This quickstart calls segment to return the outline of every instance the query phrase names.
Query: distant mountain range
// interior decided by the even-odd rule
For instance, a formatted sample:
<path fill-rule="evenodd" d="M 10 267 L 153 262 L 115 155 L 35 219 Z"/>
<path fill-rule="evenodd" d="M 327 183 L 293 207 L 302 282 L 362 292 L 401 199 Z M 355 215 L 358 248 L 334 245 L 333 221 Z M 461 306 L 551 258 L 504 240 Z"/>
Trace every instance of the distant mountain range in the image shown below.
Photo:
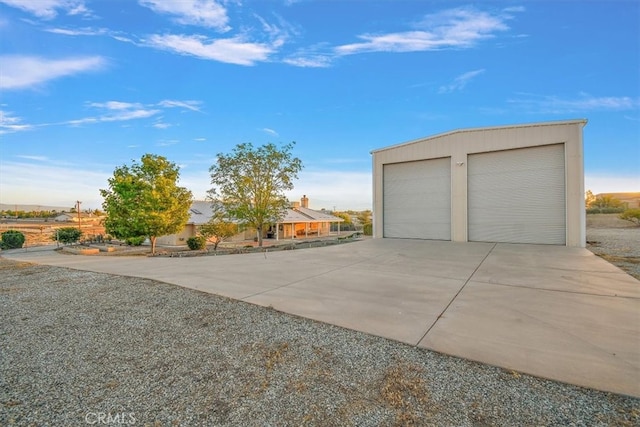
<path fill-rule="evenodd" d="M 27 212 L 36 211 L 52 211 L 54 210 L 58 212 L 65 211 L 67 212 L 71 210 L 72 206 L 63 207 L 61 206 L 33 205 L 35 204 L 8 204 L 0 203 L 0 211 L 4 211 L 9 210 L 13 211 L 15 210 Z"/>

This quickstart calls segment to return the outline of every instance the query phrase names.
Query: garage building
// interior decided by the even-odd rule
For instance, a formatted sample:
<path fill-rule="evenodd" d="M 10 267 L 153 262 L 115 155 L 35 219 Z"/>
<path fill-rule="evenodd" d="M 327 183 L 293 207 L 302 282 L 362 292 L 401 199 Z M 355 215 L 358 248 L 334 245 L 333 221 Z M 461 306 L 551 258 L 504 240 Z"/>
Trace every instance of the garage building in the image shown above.
<path fill-rule="evenodd" d="M 374 237 L 430 239 L 438 240 L 546 244 L 585 247 L 585 220 L 583 149 L 583 129 L 587 120 L 564 121 L 457 130 L 372 151 L 373 159 Z"/>

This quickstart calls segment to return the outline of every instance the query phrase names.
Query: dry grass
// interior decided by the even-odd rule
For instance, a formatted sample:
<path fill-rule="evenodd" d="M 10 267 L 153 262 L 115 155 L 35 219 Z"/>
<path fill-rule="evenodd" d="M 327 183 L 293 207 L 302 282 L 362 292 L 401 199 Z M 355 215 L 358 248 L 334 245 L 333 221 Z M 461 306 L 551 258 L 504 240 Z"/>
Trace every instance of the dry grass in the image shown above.
<path fill-rule="evenodd" d="M 417 408 L 425 408 L 429 406 L 429 391 L 421 368 L 411 365 L 402 363 L 393 366 L 388 369 L 383 378 L 379 398 L 383 405 L 393 408 L 396 412 L 396 420 L 395 425 L 402 426 L 411 426 L 420 425 L 424 420 L 424 416 L 429 414 L 420 413 Z"/>
<path fill-rule="evenodd" d="M 586 217 L 586 228 L 593 228 L 597 229 L 610 228 L 614 228 L 618 229 L 623 228 L 636 228 L 636 225 L 629 221 L 623 220 L 619 218 L 619 214 L 614 213 L 612 214 L 588 214 Z"/>

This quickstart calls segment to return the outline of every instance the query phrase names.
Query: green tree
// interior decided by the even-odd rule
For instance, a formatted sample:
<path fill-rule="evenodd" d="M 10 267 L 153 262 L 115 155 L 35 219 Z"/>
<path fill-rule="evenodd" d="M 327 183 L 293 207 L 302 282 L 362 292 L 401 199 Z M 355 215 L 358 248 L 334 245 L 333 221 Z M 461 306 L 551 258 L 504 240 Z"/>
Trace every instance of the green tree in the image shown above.
<path fill-rule="evenodd" d="M 351 215 L 349 213 L 345 212 L 340 212 L 336 211 L 331 213 L 337 217 L 341 218 L 344 220 L 343 225 L 351 225 L 352 223 Z"/>
<path fill-rule="evenodd" d="M 227 220 L 221 208 L 216 209 L 214 206 L 214 214 L 208 222 L 200 226 L 198 229 L 199 234 L 207 240 L 214 244 L 214 252 L 217 251 L 218 245 L 238 233 L 238 225 Z"/>
<path fill-rule="evenodd" d="M 627 209 L 619 215 L 619 218 L 629 221 L 639 226 L 640 226 L 640 208 L 630 208 L 632 209 Z"/>
<path fill-rule="evenodd" d="M 56 240 L 64 244 L 68 244 L 75 243 L 79 240 L 82 235 L 82 233 L 78 228 L 74 227 L 64 227 L 57 230 L 55 234 L 52 236 L 52 240 Z"/>
<path fill-rule="evenodd" d="M 108 180 L 109 188 L 99 190 L 104 200 L 102 206 L 106 214 L 104 225 L 107 232 L 120 239 L 148 237 L 151 243 L 151 251 L 155 254 L 156 238 L 160 236 L 177 233 L 186 225 L 192 200 L 192 193 L 184 187 L 178 186 L 179 172 L 177 165 L 158 155 L 146 154 L 141 157 L 141 163 L 133 162 L 132 166 L 124 165 L 115 169 L 113 177 Z"/>
<path fill-rule="evenodd" d="M 623 203 L 618 199 L 610 195 L 599 195 L 592 201 L 591 207 L 602 208 L 619 208 L 623 206 Z"/>
<path fill-rule="evenodd" d="M 22 232 L 15 230 L 7 230 L 1 234 L 0 247 L 3 249 L 7 249 L 22 248 L 25 241 L 25 236 Z"/>
<path fill-rule="evenodd" d="M 358 213 L 357 217 L 359 222 L 364 225 L 372 222 L 372 211 L 370 210 L 363 210 L 365 211 L 358 212 Z"/>
<path fill-rule="evenodd" d="M 238 144 L 231 154 L 218 154 L 216 163 L 210 167 L 211 183 L 215 187 L 208 191 L 212 202 L 220 205 L 231 220 L 237 220 L 257 230 L 259 247 L 263 242 L 263 231 L 266 225 L 275 223 L 282 216 L 289 204 L 284 192 L 293 189 L 293 182 L 302 167 L 302 160 L 293 156 L 292 151 L 295 141 L 280 148 L 271 143 L 256 148 L 250 143 Z"/>
<path fill-rule="evenodd" d="M 586 194 L 585 195 L 585 205 L 587 209 L 591 207 L 593 207 L 592 206 L 596 199 L 595 195 L 593 194 L 591 190 L 587 190 Z"/>

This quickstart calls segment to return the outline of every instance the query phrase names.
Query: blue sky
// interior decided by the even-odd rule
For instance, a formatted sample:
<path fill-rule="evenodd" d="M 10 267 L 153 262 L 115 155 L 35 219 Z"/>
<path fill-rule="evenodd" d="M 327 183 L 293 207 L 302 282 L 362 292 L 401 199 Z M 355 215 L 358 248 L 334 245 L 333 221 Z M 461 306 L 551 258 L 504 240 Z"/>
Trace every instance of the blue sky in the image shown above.
<path fill-rule="evenodd" d="M 211 185 L 208 170 L 219 152 L 229 153 L 237 143 L 297 142 L 294 152 L 305 163 L 290 200 L 309 195 L 311 208 L 363 209 L 371 207 L 371 150 L 456 129 L 584 118 L 585 186 L 595 192 L 640 191 L 640 1 L 508 1 L 458 2 L 454 1 L 296 0 L 0 0 L 0 202 L 69 206 L 81 199 L 83 208 L 101 206 L 100 190 L 116 168 L 148 153 L 162 155 L 181 166 L 181 182 L 201 200 Z"/>

